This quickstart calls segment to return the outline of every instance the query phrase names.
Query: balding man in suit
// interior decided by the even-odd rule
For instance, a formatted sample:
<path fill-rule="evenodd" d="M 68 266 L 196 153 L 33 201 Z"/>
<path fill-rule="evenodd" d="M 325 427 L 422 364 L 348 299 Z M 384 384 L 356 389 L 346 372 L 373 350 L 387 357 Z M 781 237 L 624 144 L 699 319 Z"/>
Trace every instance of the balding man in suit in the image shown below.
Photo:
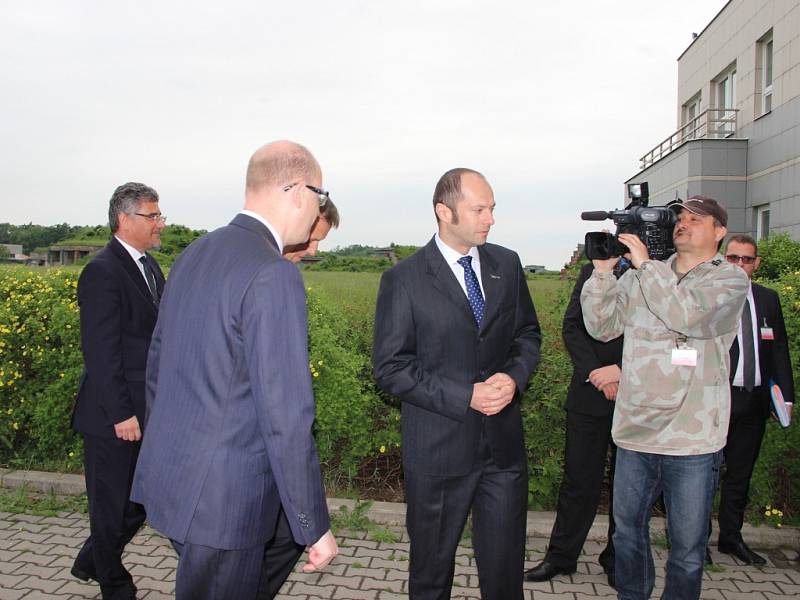
<path fill-rule="evenodd" d="M 162 303 L 148 361 L 147 384 L 147 429 L 135 477 L 132 498 L 147 507 L 149 524 L 169 537 L 179 554 L 176 587 L 177 599 L 245 599 L 257 597 L 265 546 L 274 535 L 282 506 L 295 541 L 310 548 L 306 572 L 325 567 L 338 550 L 331 532 L 317 454 L 312 432 L 315 408 L 308 364 L 305 292 L 298 270 L 280 254 L 283 246 L 305 242 L 326 198 L 319 165 L 307 148 L 284 141 L 265 145 L 251 157 L 247 173 L 245 208 L 231 223 L 194 242 L 175 263 Z"/>

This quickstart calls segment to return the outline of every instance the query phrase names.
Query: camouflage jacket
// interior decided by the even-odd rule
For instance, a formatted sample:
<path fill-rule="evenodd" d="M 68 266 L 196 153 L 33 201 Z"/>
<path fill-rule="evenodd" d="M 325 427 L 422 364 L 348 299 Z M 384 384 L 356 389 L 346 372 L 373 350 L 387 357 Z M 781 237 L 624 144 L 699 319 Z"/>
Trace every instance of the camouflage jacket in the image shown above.
<path fill-rule="evenodd" d="M 587 332 L 598 340 L 607 341 L 624 334 L 622 370 L 612 428 L 613 439 L 618 446 L 635 451 L 669 455 L 689 455 L 715 452 L 725 445 L 730 414 L 729 349 L 736 334 L 749 282 L 744 270 L 726 262 L 721 256 L 697 265 L 680 280 L 672 269 L 674 255 L 664 262 L 648 261 L 638 270 L 631 269 L 617 281 L 613 274 L 595 271 L 582 290 L 581 305 Z M 672 364 L 672 350 L 684 339 L 687 346 L 697 350 L 697 366 L 677 366 Z"/>

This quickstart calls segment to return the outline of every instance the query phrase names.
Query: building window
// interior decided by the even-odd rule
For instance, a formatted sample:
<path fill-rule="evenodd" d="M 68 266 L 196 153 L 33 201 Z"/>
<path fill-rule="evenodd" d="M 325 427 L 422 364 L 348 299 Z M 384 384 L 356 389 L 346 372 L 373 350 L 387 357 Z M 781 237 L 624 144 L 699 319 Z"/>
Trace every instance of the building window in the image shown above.
<path fill-rule="evenodd" d="M 682 136 L 684 140 L 694 139 L 698 136 L 701 96 L 699 92 L 683 105 L 683 119 Z"/>
<path fill-rule="evenodd" d="M 770 223 L 770 213 L 769 204 L 756 208 L 756 232 L 758 240 L 766 239 L 769 235 Z"/>
<path fill-rule="evenodd" d="M 716 96 L 716 108 L 713 115 L 709 115 L 709 134 L 714 137 L 726 137 L 732 135 L 736 130 L 736 67 L 735 63 L 725 70 L 714 80 Z"/>
<path fill-rule="evenodd" d="M 762 115 L 770 112 L 773 104 L 773 40 L 772 29 L 757 43 L 757 65 L 760 73 L 756 80 L 760 88 L 760 105 L 757 112 Z"/>

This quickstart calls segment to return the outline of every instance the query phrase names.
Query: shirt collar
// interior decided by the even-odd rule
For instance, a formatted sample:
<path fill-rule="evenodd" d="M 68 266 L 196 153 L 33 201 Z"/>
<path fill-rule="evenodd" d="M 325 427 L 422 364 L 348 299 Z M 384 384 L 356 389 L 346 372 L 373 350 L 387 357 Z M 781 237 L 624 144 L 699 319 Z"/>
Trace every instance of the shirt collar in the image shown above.
<path fill-rule="evenodd" d="M 277 244 L 279 252 L 282 253 L 283 251 L 283 241 L 281 237 L 273 226 L 261 215 L 253 211 L 246 209 L 242 209 L 240 213 L 246 215 L 255 219 L 264 225 L 270 232 L 274 238 Z"/>
<path fill-rule="evenodd" d="M 119 242 L 137 264 L 139 263 L 139 258 L 146 255 L 127 243 L 118 236 L 114 235 L 115 239 Z"/>
<path fill-rule="evenodd" d="M 442 240 L 437 232 L 434 237 L 437 246 L 447 264 L 452 265 L 458 264 L 458 260 L 463 256 L 450 247 Z M 477 247 L 473 246 L 469 250 L 467 254 L 473 258 L 472 263 L 479 263 L 480 261 L 479 255 Z"/>

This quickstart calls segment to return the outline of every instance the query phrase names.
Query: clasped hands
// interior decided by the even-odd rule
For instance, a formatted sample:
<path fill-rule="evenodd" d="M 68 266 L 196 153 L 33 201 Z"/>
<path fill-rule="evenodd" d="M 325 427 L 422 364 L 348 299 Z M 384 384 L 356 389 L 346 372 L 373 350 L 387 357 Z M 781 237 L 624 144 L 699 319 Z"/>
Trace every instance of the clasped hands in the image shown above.
<path fill-rule="evenodd" d="M 609 365 L 592 370 L 589 374 L 589 382 L 605 395 L 607 400 L 614 401 L 617 395 L 621 371 L 619 367 L 615 364 Z"/>
<path fill-rule="evenodd" d="M 487 416 L 491 416 L 496 414 L 503 410 L 513 400 L 516 390 L 516 384 L 510 376 L 504 373 L 496 373 L 484 381 L 474 384 L 472 397 L 470 403 L 471 408 Z"/>

